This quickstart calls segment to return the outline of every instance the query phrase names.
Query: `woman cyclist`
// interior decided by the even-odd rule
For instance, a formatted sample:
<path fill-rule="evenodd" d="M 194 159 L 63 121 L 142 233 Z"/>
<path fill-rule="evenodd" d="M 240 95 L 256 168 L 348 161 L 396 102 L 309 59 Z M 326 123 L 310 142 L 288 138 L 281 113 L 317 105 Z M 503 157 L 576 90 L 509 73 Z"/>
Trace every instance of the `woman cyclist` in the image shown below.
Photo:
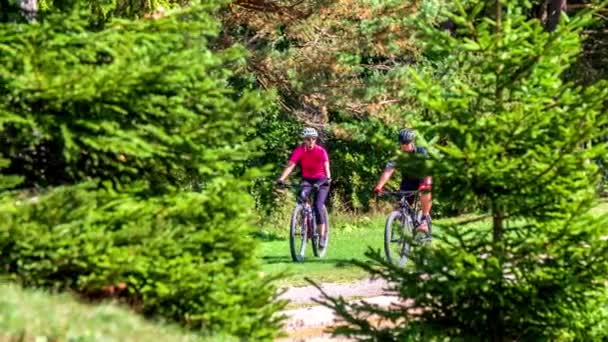
<path fill-rule="evenodd" d="M 300 145 L 293 151 L 286 167 L 277 181 L 278 184 L 283 184 L 296 165 L 299 165 L 302 171 L 302 178 L 300 195 L 304 198 L 308 196 L 315 184 L 320 184 L 314 202 L 314 208 L 320 233 L 320 247 L 325 249 L 326 241 L 326 219 L 323 213 L 323 207 L 328 195 L 331 177 L 329 160 L 327 152 L 324 148 L 316 144 L 318 136 L 317 131 L 313 128 L 308 127 L 303 129 L 301 137 L 304 139 L 304 143 Z"/>

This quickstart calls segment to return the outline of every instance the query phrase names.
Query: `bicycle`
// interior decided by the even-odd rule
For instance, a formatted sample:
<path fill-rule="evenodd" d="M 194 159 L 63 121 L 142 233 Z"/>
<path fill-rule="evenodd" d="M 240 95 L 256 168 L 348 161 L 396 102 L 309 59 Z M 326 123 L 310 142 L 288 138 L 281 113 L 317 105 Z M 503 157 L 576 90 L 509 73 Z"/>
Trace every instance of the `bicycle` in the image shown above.
<path fill-rule="evenodd" d="M 323 248 L 321 248 L 320 239 L 320 232 L 318 231 L 315 211 L 312 205 L 313 199 L 321 186 L 329 183 L 326 179 L 325 181 L 313 184 L 313 189 L 306 198 L 301 198 L 301 187 L 298 185 L 294 186 L 286 183 L 282 187 L 291 187 L 296 190 L 297 198 L 297 202 L 295 207 L 292 212 L 290 224 L 290 250 L 293 262 L 302 262 L 305 256 L 307 243 L 310 239 L 314 256 L 322 258 L 326 254 L 329 242 L 329 235 L 330 227 L 327 210 L 324 204 L 322 215 L 324 215 L 326 226 L 325 243 Z"/>
<path fill-rule="evenodd" d="M 384 243 L 384 247 L 387 260 L 393 264 L 400 266 L 404 266 L 410 256 L 411 250 L 414 245 L 412 242 L 425 243 L 430 242 L 432 238 L 432 225 L 429 219 L 428 224 L 428 233 L 417 232 L 415 228 L 419 226 L 421 215 L 417 214 L 420 212 L 419 191 L 394 191 L 392 192 L 382 192 L 379 196 L 389 197 L 393 197 L 397 199 L 397 208 L 389 214 L 385 226 Z"/>

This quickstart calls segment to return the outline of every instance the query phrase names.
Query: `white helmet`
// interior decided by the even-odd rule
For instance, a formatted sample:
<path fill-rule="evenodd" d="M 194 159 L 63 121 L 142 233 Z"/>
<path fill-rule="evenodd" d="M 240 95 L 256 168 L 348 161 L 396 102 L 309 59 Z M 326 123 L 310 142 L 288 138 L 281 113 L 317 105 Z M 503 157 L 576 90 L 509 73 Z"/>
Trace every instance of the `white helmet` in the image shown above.
<path fill-rule="evenodd" d="M 318 133 L 317 130 L 311 127 L 307 127 L 303 129 L 301 136 L 303 138 L 312 137 L 316 138 L 318 137 Z"/>

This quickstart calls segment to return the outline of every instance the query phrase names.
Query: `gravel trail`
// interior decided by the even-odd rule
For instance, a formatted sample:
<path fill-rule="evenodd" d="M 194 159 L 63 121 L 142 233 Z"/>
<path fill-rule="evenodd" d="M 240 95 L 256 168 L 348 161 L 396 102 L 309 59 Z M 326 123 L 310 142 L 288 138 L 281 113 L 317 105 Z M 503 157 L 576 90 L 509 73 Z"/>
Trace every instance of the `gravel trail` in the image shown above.
<path fill-rule="evenodd" d="M 313 286 L 287 288 L 280 298 L 290 300 L 290 307 L 297 307 L 281 312 L 288 317 L 284 324 L 284 332 L 290 336 L 276 340 L 281 342 L 294 341 L 351 341 L 344 338 L 332 338 L 325 330 L 336 322 L 336 318 L 332 310 L 315 302 L 314 299 L 321 299 L 322 296 L 318 289 Z M 387 283 L 381 279 L 376 280 L 364 279 L 359 281 L 350 283 L 324 283 L 320 286 L 327 294 L 333 297 L 341 296 L 347 299 L 361 300 L 381 306 L 388 306 L 398 301 L 397 297 L 386 291 Z"/>
<path fill-rule="evenodd" d="M 386 290 L 387 284 L 385 280 L 381 279 L 372 280 L 370 279 L 365 279 L 350 283 L 325 283 L 321 284 L 321 288 L 329 295 L 333 297 L 341 296 L 345 298 L 351 298 L 370 297 L 383 295 L 387 294 Z M 312 286 L 295 287 L 287 288 L 286 292 L 281 295 L 279 299 L 285 299 L 289 300 L 291 304 L 302 305 L 314 303 L 313 299 L 322 299 L 321 294 L 318 289 Z"/>

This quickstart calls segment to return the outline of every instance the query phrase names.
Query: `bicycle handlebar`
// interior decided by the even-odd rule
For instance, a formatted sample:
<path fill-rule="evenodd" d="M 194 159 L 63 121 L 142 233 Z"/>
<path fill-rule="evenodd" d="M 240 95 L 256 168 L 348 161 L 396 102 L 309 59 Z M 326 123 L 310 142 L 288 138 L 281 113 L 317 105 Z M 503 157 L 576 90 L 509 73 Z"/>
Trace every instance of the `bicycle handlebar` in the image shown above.
<path fill-rule="evenodd" d="M 378 196 L 383 197 L 395 197 L 399 199 L 403 197 L 407 197 L 416 195 L 419 191 L 415 190 L 407 191 L 398 190 L 400 191 L 384 191 L 380 193 L 378 193 Z"/>
<path fill-rule="evenodd" d="M 297 185 L 292 184 L 287 182 L 284 182 L 282 183 L 277 182 L 275 183 L 276 187 L 280 188 L 285 189 L 297 186 Z"/>
<path fill-rule="evenodd" d="M 331 184 L 330 183 L 330 179 L 324 179 L 321 181 L 319 181 L 313 184 L 312 185 L 315 190 L 317 190 L 322 186 Z M 286 182 L 281 183 L 277 183 L 277 186 L 281 188 L 288 188 L 292 187 L 295 188 L 299 188 L 301 184 L 297 184 Z"/>

